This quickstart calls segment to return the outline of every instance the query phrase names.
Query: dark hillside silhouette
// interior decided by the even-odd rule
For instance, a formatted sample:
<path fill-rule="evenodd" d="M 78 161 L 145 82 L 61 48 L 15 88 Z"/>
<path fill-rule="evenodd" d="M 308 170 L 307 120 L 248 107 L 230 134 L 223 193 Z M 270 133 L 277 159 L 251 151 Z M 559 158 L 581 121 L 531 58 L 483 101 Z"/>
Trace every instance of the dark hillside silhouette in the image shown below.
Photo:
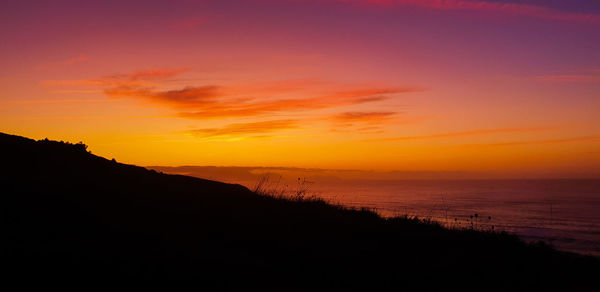
<path fill-rule="evenodd" d="M 257 195 L 242 186 L 177 175 L 169 175 L 105 159 L 88 153 L 85 145 L 42 140 L 38 141 L 0 133 L 2 164 L 0 173 L 2 252 L 3 278 L 22 283 L 85 283 L 84 288 L 126 280 L 144 284 L 167 281 L 183 281 L 199 288 L 240 290 L 252 287 L 282 290 L 377 290 L 416 287 L 421 290 L 434 290 L 461 287 L 467 290 L 552 290 L 560 288 L 577 290 L 596 283 L 600 270 L 600 262 L 595 258 L 557 251 L 543 244 L 529 245 L 510 235 L 466 230 L 447 230 L 435 224 L 408 218 L 383 219 L 372 212 L 346 209 L 319 201 L 293 201 Z"/>

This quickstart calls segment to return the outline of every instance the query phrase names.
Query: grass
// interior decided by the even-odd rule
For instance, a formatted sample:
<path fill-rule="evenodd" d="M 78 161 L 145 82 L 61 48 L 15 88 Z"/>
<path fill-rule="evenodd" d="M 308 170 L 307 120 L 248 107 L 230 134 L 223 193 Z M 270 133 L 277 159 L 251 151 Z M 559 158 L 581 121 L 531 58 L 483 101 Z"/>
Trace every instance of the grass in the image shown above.
<path fill-rule="evenodd" d="M 394 222 L 401 220 L 409 221 L 415 223 L 426 224 L 438 226 L 453 230 L 473 230 L 482 232 L 503 233 L 495 230 L 495 226 L 490 224 L 492 217 L 487 215 L 487 220 L 481 218 L 485 223 L 481 224 L 479 213 L 470 214 L 465 221 L 466 225 L 462 225 L 459 219 L 455 216 L 454 221 L 448 221 L 448 214 L 449 208 L 442 196 L 442 211 L 444 211 L 445 220 L 441 222 L 433 219 L 428 215 L 420 219 L 418 215 L 400 214 L 389 217 L 382 216 L 375 209 L 364 207 L 355 207 L 344 205 L 340 203 L 325 199 L 311 192 L 309 186 L 310 182 L 305 178 L 297 178 L 297 184 L 292 186 L 282 182 L 283 177 L 280 175 L 273 181 L 270 174 L 263 174 L 258 180 L 251 190 L 257 195 L 279 200 L 308 204 L 321 204 L 341 210 L 348 211 L 368 213 L 374 216 L 382 217 L 382 219 Z M 430 210 L 430 214 L 434 210 Z"/>

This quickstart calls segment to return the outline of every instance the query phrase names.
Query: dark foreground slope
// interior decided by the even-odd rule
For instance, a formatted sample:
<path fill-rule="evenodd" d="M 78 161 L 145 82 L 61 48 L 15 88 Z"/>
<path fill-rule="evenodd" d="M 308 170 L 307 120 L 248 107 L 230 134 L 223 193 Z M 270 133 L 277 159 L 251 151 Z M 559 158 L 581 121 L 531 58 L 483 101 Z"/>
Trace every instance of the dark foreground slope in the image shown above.
<path fill-rule="evenodd" d="M 32 140 L 0 133 L 0 152 L 2 156 L 0 200 L 2 245 L 1 258 L 4 279 L 24 283 L 83 283 L 86 287 L 128 281 L 144 284 L 168 281 L 191 284 L 208 290 L 259 287 L 282 290 L 334 290 L 364 288 L 370 290 L 416 288 L 423 290 L 447 289 L 450 285 L 467 290 L 551 290 L 564 287 L 574 289 L 592 288 L 600 271 L 599 261 L 594 258 L 558 252 L 544 245 L 527 245 L 516 238 L 505 234 L 450 230 L 409 219 L 383 219 L 370 212 L 347 210 L 320 202 L 294 202 L 257 195 L 240 186 L 182 176 L 162 174 L 139 167 L 121 164 L 87 153 L 84 145 Z"/>

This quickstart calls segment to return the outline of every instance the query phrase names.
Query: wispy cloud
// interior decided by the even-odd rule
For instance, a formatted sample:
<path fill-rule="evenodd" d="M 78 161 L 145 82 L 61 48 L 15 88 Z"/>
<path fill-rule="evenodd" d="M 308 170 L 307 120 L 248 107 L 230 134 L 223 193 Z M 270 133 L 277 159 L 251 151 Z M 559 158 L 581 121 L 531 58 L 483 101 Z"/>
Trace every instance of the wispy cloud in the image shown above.
<path fill-rule="evenodd" d="M 125 74 L 118 74 L 106 76 L 98 78 L 88 79 L 70 79 L 44 80 L 40 82 L 40 85 L 46 87 L 94 87 L 105 88 L 106 90 L 123 89 L 140 89 L 159 85 L 159 83 L 188 71 L 186 68 L 179 68 L 175 69 L 154 69 L 140 70 Z"/>
<path fill-rule="evenodd" d="M 201 25 L 207 22 L 207 19 L 204 17 L 192 17 L 190 18 L 186 18 L 175 20 L 170 23 L 170 27 L 174 29 L 181 30 L 191 30 L 197 28 Z"/>
<path fill-rule="evenodd" d="M 75 57 L 70 58 L 64 61 L 65 64 L 70 65 L 74 64 L 81 63 L 88 61 L 88 57 L 85 55 L 81 54 Z"/>
<path fill-rule="evenodd" d="M 366 127 L 355 128 L 353 127 L 343 127 L 333 128 L 329 131 L 336 133 L 350 133 L 371 134 L 380 134 L 385 132 L 382 128 L 381 126 L 368 126 Z"/>
<path fill-rule="evenodd" d="M 106 99 L 38 99 L 36 100 L 16 100 L 6 101 L 6 103 L 15 104 L 58 104 L 79 103 L 101 103 L 110 102 L 110 100 Z"/>
<path fill-rule="evenodd" d="M 457 132 L 445 133 L 429 135 L 417 136 L 411 136 L 393 137 L 376 139 L 362 140 L 365 141 L 373 142 L 396 141 L 421 140 L 432 139 L 447 138 L 465 136 L 472 136 L 490 134 L 509 133 L 533 132 L 553 129 L 548 127 L 540 127 L 536 128 L 510 128 L 488 129 L 481 129 L 465 131 Z"/>
<path fill-rule="evenodd" d="M 440 10 L 452 10 L 475 11 L 504 13 L 504 14 L 524 16 L 550 20 L 567 21 L 595 23 L 600 23 L 600 15 L 592 13 L 581 13 L 569 12 L 538 5 L 524 4 L 497 1 L 461 0 L 332 0 L 345 3 L 357 3 L 384 7 L 405 6 L 410 6 L 421 7 Z"/>
<path fill-rule="evenodd" d="M 281 99 L 269 100 L 254 99 L 231 101 L 217 101 L 210 103 L 196 104 L 196 111 L 187 112 L 181 113 L 181 116 L 189 118 L 196 118 L 241 117 L 267 115 L 277 113 L 286 113 L 302 111 L 315 110 L 382 101 L 388 99 L 391 94 L 410 92 L 402 89 L 370 89 L 372 90 L 344 91 L 319 96 L 297 99 Z"/>
<path fill-rule="evenodd" d="M 104 91 L 110 97 L 118 97 L 139 98 L 180 108 L 195 108 L 201 105 L 205 105 L 214 104 L 219 96 L 217 86 L 189 87 L 177 90 L 159 91 L 147 88 L 132 86 L 117 86 L 119 87 L 109 88 Z"/>
<path fill-rule="evenodd" d="M 100 86 L 110 85 L 113 83 L 108 81 L 99 79 L 81 80 L 68 80 L 62 79 L 64 80 L 44 80 L 40 82 L 40 85 L 46 87 L 79 87 Z"/>
<path fill-rule="evenodd" d="M 42 71 L 51 69 L 62 68 L 77 64 L 83 63 L 89 61 L 89 57 L 88 56 L 83 54 L 79 54 L 79 55 L 65 59 L 60 60 L 48 61 L 38 65 L 35 68 L 35 70 Z"/>
<path fill-rule="evenodd" d="M 552 75 L 545 75 L 537 77 L 536 80 L 543 82 L 558 83 L 600 83 L 600 72 L 590 71 L 589 73 L 583 74 L 574 74 Z"/>
<path fill-rule="evenodd" d="M 395 115 L 399 112 L 384 111 L 378 112 L 372 111 L 374 112 L 345 112 L 334 115 L 328 119 L 333 122 L 334 127 L 331 131 L 336 132 L 348 132 L 368 134 L 374 134 L 383 133 L 381 125 L 389 122 L 394 119 Z"/>
<path fill-rule="evenodd" d="M 378 123 L 392 119 L 393 116 L 397 114 L 397 112 L 345 112 L 334 116 L 333 119 L 339 121 L 343 122 L 347 122 L 354 123 L 352 122 L 374 123 Z"/>
<path fill-rule="evenodd" d="M 462 146 L 475 147 L 493 147 L 516 146 L 532 145 L 547 144 L 567 143 L 571 142 L 594 141 L 600 141 L 600 135 L 594 135 L 590 136 L 583 136 L 566 138 L 542 140 L 526 141 L 503 142 L 499 143 L 475 144 L 462 145 Z"/>
<path fill-rule="evenodd" d="M 565 72 L 561 74 L 553 74 L 541 75 L 534 77 L 534 80 L 541 82 L 550 83 L 600 83 L 600 68 L 592 67 L 590 68 L 581 69 L 577 70 L 573 70 L 569 72 Z"/>
<path fill-rule="evenodd" d="M 97 120 L 116 119 L 128 119 L 151 118 L 162 118 L 165 116 L 153 115 L 83 115 L 79 116 L 49 116 L 33 117 L 29 119 L 34 120 L 84 120 L 88 119 L 93 120 L 93 119 Z"/>
<path fill-rule="evenodd" d="M 131 98 L 165 105 L 180 111 L 177 116 L 194 119 L 201 119 L 231 117 L 247 117 L 323 109 L 384 101 L 398 94 L 420 91 L 421 89 L 414 87 L 383 87 L 354 85 L 325 90 L 315 90 L 310 87 L 310 81 L 304 80 L 300 82 L 281 82 L 253 91 L 243 87 L 210 85 L 194 86 L 166 90 L 162 89 L 170 79 L 188 71 L 185 69 L 152 69 L 137 71 L 126 74 L 118 74 L 90 80 L 49 80 L 41 82 L 42 86 L 59 87 L 101 87 L 106 95 L 113 98 Z M 361 119 L 376 118 L 373 113 Z M 379 120 L 385 118 L 379 114 Z M 319 85 L 323 84 L 319 81 L 315 81 Z M 295 96 L 306 96 L 301 98 Z"/>
<path fill-rule="evenodd" d="M 193 134 L 205 138 L 209 137 L 228 136 L 251 136 L 264 137 L 266 133 L 270 133 L 298 127 L 297 126 L 297 120 L 268 120 L 270 121 L 265 121 L 245 123 L 235 123 L 219 128 L 210 128 L 198 129 L 190 131 Z"/>
<path fill-rule="evenodd" d="M 199 87 L 187 87 L 182 89 L 165 91 L 127 86 L 122 86 L 108 89 L 104 92 L 110 97 L 122 97 L 139 98 L 169 105 L 175 108 L 187 110 L 178 114 L 182 117 L 198 119 L 230 117 L 246 117 L 285 112 L 291 112 L 321 109 L 375 102 L 386 100 L 393 94 L 411 92 L 411 89 L 395 89 L 391 88 L 385 89 L 376 88 L 351 91 L 340 91 L 313 97 L 294 99 L 274 99 L 246 98 L 239 96 L 227 96 L 227 88 L 212 85 Z"/>
<path fill-rule="evenodd" d="M 165 106 L 177 111 L 176 116 L 196 120 L 231 118 L 247 119 L 251 118 L 257 122 L 232 124 L 222 128 L 206 128 L 193 131 L 196 136 L 208 137 L 228 135 L 233 137 L 259 133 L 266 133 L 287 128 L 297 127 L 297 120 L 308 122 L 333 121 L 338 129 L 351 125 L 354 131 L 361 133 L 382 133 L 379 125 L 390 121 L 397 112 L 391 111 L 372 111 L 368 112 L 352 111 L 337 113 L 325 113 L 328 118 L 314 118 L 315 115 L 323 115 L 323 113 L 311 113 L 309 117 L 300 118 L 299 113 L 328 109 L 343 108 L 347 106 L 384 102 L 393 98 L 400 94 L 422 91 L 419 87 L 405 87 L 362 85 L 334 85 L 318 80 L 298 80 L 275 82 L 271 84 L 235 85 L 222 86 L 214 84 L 173 88 L 174 83 L 173 78 L 187 72 L 187 69 L 149 69 L 123 74 L 118 74 L 87 80 L 45 80 L 40 85 L 61 89 L 73 87 L 77 90 L 99 89 L 107 96 L 113 99 L 127 98 Z M 280 120 L 270 120 L 274 116 L 285 117 Z"/>
<path fill-rule="evenodd" d="M 104 79 L 129 80 L 133 81 L 136 80 L 161 80 L 167 78 L 173 77 L 179 75 L 188 71 L 188 68 L 159 68 L 154 68 L 150 69 L 140 70 L 125 74 L 119 74 L 105 77 Z"/>

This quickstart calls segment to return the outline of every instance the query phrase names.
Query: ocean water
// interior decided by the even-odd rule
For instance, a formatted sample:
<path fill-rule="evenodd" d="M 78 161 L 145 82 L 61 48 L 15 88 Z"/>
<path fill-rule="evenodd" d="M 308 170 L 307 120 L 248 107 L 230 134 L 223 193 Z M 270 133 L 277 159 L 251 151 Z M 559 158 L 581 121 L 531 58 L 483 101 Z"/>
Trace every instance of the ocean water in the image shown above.
<path fill-rule="evenodd" d="M 406 215 L 435 220 L 448 227 L 469 228 L 484 230 L 491 229 L 515 233 L 527 241 L 543 240 L 561 250 L 570 251 L 600 256 L 600 180 L 398 180 L 394 181 L 350 180 L 320 181 L 316 180 L 305 183 L 302 188 L 313 194 L 332 202 L 348 206 L 372 208 L 384 216 Z M 256 185 L 256 182 L 241 182 L 251 188 Z M 295 190 L 293 185 L 290 190 Z"/>

